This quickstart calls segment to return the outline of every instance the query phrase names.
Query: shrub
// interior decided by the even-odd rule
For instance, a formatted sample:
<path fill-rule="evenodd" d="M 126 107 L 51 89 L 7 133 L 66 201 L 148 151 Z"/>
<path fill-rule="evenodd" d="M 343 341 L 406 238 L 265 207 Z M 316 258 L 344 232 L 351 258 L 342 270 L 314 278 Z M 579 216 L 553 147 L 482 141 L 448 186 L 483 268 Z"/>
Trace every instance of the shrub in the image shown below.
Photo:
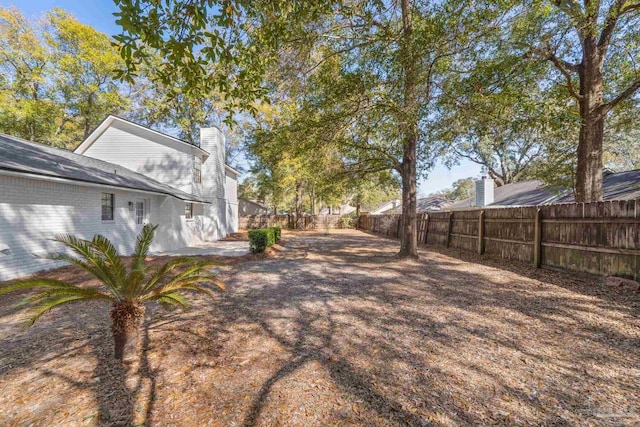
<path fill-rule="evenodd" d="M 347 214 L 343 215 L 339 218 L 338 227 L 344 229 L 348 229 L 357 228 L 357 221 L 358 219 L 354 211 L 354 213 Z"/>
<path fill-rule="evenodd" d="M 281 228 L 276 226 L 275 227 L 271 227 L 274 233 L 274 238 L 276 243 L 280 241 L 281 239 Z"/>
<path fill-rule="evenodd" d="M 268 247 L 274 244 L 279 240 L 280 232 L 280 227 L 271 227 L 269 228 L 257 229 L 248 231 L 248 235 L 250 244 L 250 249 L 252 253 L 257 253 L 262 252 Z M 275 237 L 278 236 L 278 239 Z"/>
<path fill-rule="evenodd" d="M 252 253 L 257 253 L 262 252 L 269 246 L 269 242 L 267 233 L 266 229 L 257 229 L 253 230 L 249 230 L 248 234 L 250 245 L 250 249 Z"/>

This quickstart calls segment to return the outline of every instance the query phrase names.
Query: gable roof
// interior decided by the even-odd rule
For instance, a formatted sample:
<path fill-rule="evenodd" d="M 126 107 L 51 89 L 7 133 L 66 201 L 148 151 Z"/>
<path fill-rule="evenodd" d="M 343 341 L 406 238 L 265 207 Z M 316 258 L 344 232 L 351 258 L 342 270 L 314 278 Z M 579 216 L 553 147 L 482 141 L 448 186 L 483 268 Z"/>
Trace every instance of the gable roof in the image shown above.
<path fill-rule="evenodd" d="M 504 185 L 494 189 L 494 202 L 488 205 L 497 207 L 502 206 L 533 206 L 557 203 L 570 203 L 576 201 L 573 192 L 565 189 L 547 185 L 538 180 L 531 180 Z M 622 172 L 610 173 L 603 175 L 603 197 L 604 201 L 640 199 L 640 169 Z M 474 196 L 467 199 L 450 204 L 447 209 L 460 209 L 474 207 Z"/>
<path fill-rule="evenodd" d="M 494 188 L 494 202 L 488 206 L 530 206 L 547 204 L 553 202 L 563 194 L 558 195 L 558 192 L 562 193 L 562 190 L 551 187 L 538 180 L 532 180 L 508 184 Z M 471 197 L 451 204 L 449 208 L 454 209 L 474 207 L 475 202 L 475 198 Z"/>
<path fill-rule="evenodd" d="M 603 198 L 605 201 L 616 200 L 625 200 L 640 199 L 640 169 L 625 171 L 606 174 L 603 178 Z M 575 201 L 574 194 L 571 193 L 564 196 L 560 201 L 563 203 L 573 202 Z"/>
<path fill-rule="evenodd" d="M 31 142 L 11 136 L 0 134 L 0 170 L 22 174 L 61 179 L 75 182 L 122 188 L 171 196 L 188 202 L 209 203 L 205 199 L 182 191 L 130 170 L 124 167 L 53 147 Z"/>
<path fill-rule="evenodd" d="M 196 145 L 190 143 L 162 132 L 157 131 L 147 127 L 114 115 L 110 115 L 105 119 L 91 133 L 74 151 L 73 153 L 82 154 L 97 140 L 99 136 L 115 122 L 127 125 L 140 132 L 145 133 L 153 137 L 163 139 L 168 141 L 180 143 L 190 147 L 201 153 L 205 158 L 209 156 L 209 153 Z"/>

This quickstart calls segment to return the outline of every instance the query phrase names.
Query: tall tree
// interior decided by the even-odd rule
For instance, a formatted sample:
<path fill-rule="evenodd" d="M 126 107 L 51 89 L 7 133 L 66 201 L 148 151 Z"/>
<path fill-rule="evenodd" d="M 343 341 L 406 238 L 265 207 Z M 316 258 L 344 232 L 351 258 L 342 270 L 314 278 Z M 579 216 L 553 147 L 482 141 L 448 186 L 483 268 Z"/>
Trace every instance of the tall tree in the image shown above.
<path fill-rule="evenodd" d="M 306 70 L 295 69 L 306 76 L 314 73 L 333 58 L 338 58 L 337 85 L 348 89 L 340 95 L 327 84 L 328 95 L 319 91 L 318 101 L 309 98 L 304 102 L 319 104 L 332 97 L 339 103 L 333 108 L 325 102 L 322 124 L 326 130 L 327 117 L 334 117 L 342 155 L 353 160 L 348 168 L 371 173 L 382 170 L 395 169 L 403 179 L 403 206 L 400 257 L 417 257 L 416 208 L 416 183 L 418 168 L 418 144 L 426 144 L 424 128 L 429 120 L 433 101 L 438 95 L 437 83 L 452 55 L 468 46 L 469 39 L 488 29 L 475 17 L 466 13 L 475 2 L 435 2 L 402 0 L 396 3 L 373 0 L 358 2 L 326 1 L 322 2 L 280 1 L 268 2 L 199 0 L 186 3 L 170 0 L 165 2 L 130 0 L 115 0 L 120 7 L 119 22 L 125 31 L 117 37 L 129 66 L 123 77 L 132 76 L 151 50 L 160 51 L 163 58 L 162 77 L 167 81 L 177 77 L 194 90 L 208 90 L 212 85 L 224 95 L 232 109 L 253 107 L 256 97 L 266 96 L 271 88 L 264 84 L 267 68 L 279 59 L 282 47 L 289 47 L 317 63 Z M 208 65 L 217 62 L 224 64 L 214 73 L 208 70 Z M 365 90 L 359 93 L 353 89 L 359 85 Z M 305 87 L 307 79 L 299 79 Z M 315 141 L 327 141 L 325 136 Z"/>
<path fill-rule="evenodd" d="M 607 114 L 634 95 L 640 87 L 639 70 L 636 65 L 640 60 L 640 34 L 637 30 L 637 21 L 640 16 L 640 2 L 631 0 L 557 0 L 551 1 L 539 0 L 534 2 L 517 2 L 511 11 L 515 17 L 509 29 L 512 46 L 525 57 L 540 58 L 550 62 L 555 72 L 551 77 L 560 79 L 567 95 L 572 99 L 580 118 L 579 139 L 577 149 L 576 200 L 586 202 L 602 200 L 603 143 Z"/>
<path fill-rule="evenodd" d="M 71 148 L 80 143 L 107 114 L 117 114 L 129 104 L 123 86 L 113 78 L 113 71 L 124 65 L 110 38 L 89 26 L 80 23 L 74 17 L 60 9 L 51 10 L 41 22 L 28 22 L 16 8 L 0 9 L 0 66 L 5 77 L 0 81 L 0 130 L 35 141 Z"/>
<path fill-rule="evenodd" d="M 523 65 L 520 58 L 507 51 L 487 58 L 485 49 L 477 48 L 465 53 L 458 63 L 456 72 L 451 73 L 443 85 L 446 96 L 441 97 L 438 103 L 437 124 L 434 128 L 433 137 L 438 140 L 445 163 L 450 166 L 465 158 L 481 165 L 499 186 L 544 175 L 544 180 L 552 182 L 564 181 L 568 187 L 573 185 L 572 169 L 576 165 L 571 160 L 575 154 L 575 143 L 578 133 L 579 116 L 572 110 L 567 108 L 564 92 L 558 88 L 547 84 L 540 76 L 546 72 L 547 64 L 538 62 Z M 479 47 L 483 46 L 488 41 L 483 41 Z"/>

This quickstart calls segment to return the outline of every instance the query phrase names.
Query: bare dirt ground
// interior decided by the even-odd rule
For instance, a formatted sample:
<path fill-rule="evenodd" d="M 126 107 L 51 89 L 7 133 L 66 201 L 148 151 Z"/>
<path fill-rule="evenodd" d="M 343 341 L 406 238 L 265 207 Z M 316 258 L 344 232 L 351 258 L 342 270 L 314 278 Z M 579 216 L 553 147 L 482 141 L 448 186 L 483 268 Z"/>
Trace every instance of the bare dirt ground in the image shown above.
<path fill-rule="evenodd" d="M 285 233 L 279 257 L 243 260 L 220 271 L 229 289 L 215 301 L 195 295 L 193 309 L 185 314 L 149 306 L 143 331 L 141 360 L 121 367 L 112 361 L 112 345 L 108 330 L 108 308 L 99 304 L 69 307 L 51 313 L 29 331 L 22 331 L 13 305 L 18 296 L 0 301 L 0 424 L 4 425 L 289 426 L 389 426 L 538 425 L 559 426 L 640 425 L 640 297 L 604 287 L 598 278 L 529 268 L 515 262 L 500 270 L 497 262 L 459 253 L 422 251 L 420 261 L 400 261 L 393 258 L 399 243 L 354 231 L 332 231 L 328 237 L 321 233 Z M 80 282 L 87 279 L 67 268 L 62 272 Z"/>

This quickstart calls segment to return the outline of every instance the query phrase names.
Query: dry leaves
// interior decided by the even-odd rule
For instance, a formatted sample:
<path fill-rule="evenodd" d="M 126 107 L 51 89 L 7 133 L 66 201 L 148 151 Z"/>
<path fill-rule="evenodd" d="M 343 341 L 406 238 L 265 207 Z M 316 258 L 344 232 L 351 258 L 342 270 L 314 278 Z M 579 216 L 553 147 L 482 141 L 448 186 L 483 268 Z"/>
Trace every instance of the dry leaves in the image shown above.
<path fill-rule="evenodd" d="M 428 425 L 449 426 L 472 425 L 639 425 L 640 419 L 636 396 L 640 395 L 640 302 L 637 294 L 622 294 L 602 285 L 599 278 L 531 268 L 523 264 L 506 264 L 454 251 L 422 252 L 419 261 L 399 261 L 392 257 L 397 249 L 397 242 L 347 230 L 324 233 L 286 233 L 279 251 L 259 259 L 246 257 L 220 272 L 229 289 L 214 302 L 196 294 L 192 311 L 167 313 L 151 305 L 147 311 L 141 345 L 141 360 L 121 367 L 112 361 L 112 345 L 108 329 L 108 308 L 97 304 L 56 310 L 28 332 L 19 330 L 19 315 L 11 307 L 17 298 L 0 302 L 0 425 L 92 425 L 223 426 Z M 69 267 L 50 274 L 79 281 L 88 280 Z"/>

